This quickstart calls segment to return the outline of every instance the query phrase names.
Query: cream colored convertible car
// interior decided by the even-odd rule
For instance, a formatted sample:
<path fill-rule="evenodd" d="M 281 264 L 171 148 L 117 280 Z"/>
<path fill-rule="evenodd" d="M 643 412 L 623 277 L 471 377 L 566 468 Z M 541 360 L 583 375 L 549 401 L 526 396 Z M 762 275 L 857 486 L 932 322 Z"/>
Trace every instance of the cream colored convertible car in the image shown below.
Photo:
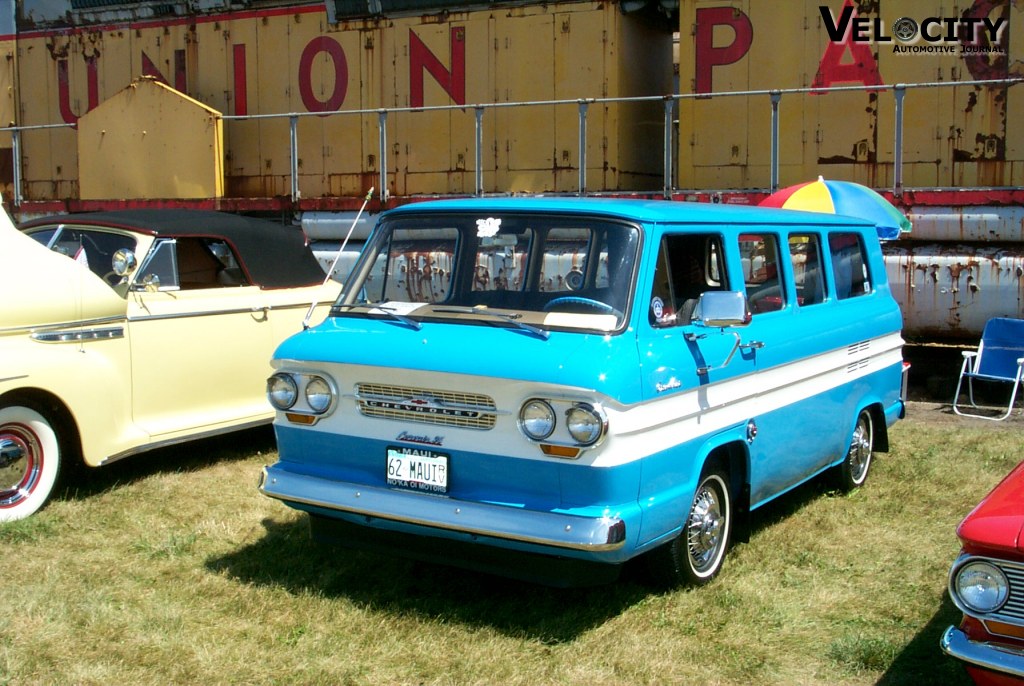
<path fill-rule="evenodd" d="M 319 322 L 336 296 L 340 285 L 326 278 L 299 229 L 223 213 L 168 209 L 78 214 L 35 220 L 17 230 L 4 210 L 0 214 L 0 521 L 25 518 L 47 503 L 63 464 L 75 459 L 95 467 L 160 446 L 271 422 L 272 412 L 265 398 L 265 381 L 272 371 L 268 362 L 278 342 L 301 329 L 313 303 L 319 303 L 313 317 Z"/>

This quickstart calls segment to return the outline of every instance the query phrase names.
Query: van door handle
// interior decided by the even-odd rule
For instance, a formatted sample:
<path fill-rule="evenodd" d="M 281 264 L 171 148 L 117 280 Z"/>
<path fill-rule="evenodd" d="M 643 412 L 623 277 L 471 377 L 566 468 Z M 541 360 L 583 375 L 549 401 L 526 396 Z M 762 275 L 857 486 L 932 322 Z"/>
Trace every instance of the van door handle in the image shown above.
<path fill-rule="evenodd" d="M 765 346 L 764 342 L 760 341 L 751 341 L 750 343 L 738 345 L 741 350 L 756 350 L 764 348 Z"/>

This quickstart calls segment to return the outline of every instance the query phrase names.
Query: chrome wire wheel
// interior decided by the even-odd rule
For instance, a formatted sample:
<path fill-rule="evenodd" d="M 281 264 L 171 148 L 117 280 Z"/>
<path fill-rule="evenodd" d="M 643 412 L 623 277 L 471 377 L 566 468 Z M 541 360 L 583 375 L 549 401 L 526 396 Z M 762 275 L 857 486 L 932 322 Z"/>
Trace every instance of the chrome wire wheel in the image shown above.
<path fill-rule="evenodd" d="M 710 577 L 717 572 L 723 558 L 728 537 L 730 513 L 727 486 L 719 474 L 711 474 L 703 480 L 695 494 L 685 530 L 686 543 L 689 565 L 694 575 L 698 578 Z"/>
<path fill-rule="evenodd" d="M 833 470 L 832 479 L 835 486 L 840 491 L 849 492 L 861 486 L 866 482 L 872 459 L 874 440 L 874 427 L 871 413 L 868 409 L 860 410 L 852 435 L 849 448 L 842 462 Z"/>
<path fill-rule="evenodd" d="M 862 484 L 866 478 L 871 461 L 873 446 L 873 429 L 870 416 L 867 412 L 862 412 L 859 417 L 853 435 L 850 448 L 848 454 L 848 458 L 851 480 L 858 485 Z"/>

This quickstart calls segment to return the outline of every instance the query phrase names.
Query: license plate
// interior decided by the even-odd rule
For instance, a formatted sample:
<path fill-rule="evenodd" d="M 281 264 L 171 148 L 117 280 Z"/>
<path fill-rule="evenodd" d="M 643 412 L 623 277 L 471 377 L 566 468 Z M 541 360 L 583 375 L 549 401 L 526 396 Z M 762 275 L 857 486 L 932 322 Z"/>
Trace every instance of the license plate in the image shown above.
<path fill-rule="evenodd" d="M 438 493 L 446 493 L 448 488 L 448 455 L 420 449 L 388 447 L 387 452 L 386 476 L 388 486 Z"/>

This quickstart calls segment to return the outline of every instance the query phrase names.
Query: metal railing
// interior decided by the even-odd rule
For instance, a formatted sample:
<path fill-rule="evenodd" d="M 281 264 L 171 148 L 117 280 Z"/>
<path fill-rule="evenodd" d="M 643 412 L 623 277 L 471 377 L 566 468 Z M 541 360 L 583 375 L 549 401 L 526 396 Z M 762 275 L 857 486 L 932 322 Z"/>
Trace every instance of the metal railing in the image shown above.
<path fill-rule="evenodd" d="M 379 184 L 382 200 L 387 200 L 388 177 L 387 150 L 389 117 L 395 114 L 473 110 L 474 114 L 475 195 L 484 195 L 483 168 L 483 134 L 486 114 L 505 108 L 576 106 L 578 113 L 577 194 L 587 194 L 587 125 L 590 106 L 597 104 L 662 102 L 664 106 L 663 125 L 663 160 L 661 193 L 668 199 L 676 189 L 673 179 L 675 112 L 676 104 L 689 100 L 709 100 L 717 98 L 763 97 L 770 112 L 770 192 L 778 190 L 780 149 L 779 121 L 784 97 L 815 95 L 838 92 L 892 92 L 894 96 L 893 122 L 895 130 L 892 192 L 896 197 L 903 193 L 904 102 L 908 90 L 956 87 L 1009 87 L 1024 82 L 1024 78 L 1014 78 L 965 81 L 951 81 L 886 85 L 765 89 L 699 94 L 675 94 L 656 96 L 562 99 L 479 104 L 342 110 L 331 112 L 299 112 L 247 115 L 221 115 L 223 121 L 246 121 L 287 118 L 289 126 L 291 201 L 298 202 L 301 196 L 299 185 L 298 122 L 303 117 L 376 116 L 378 120 Z M 22 186 L 21 134 L 25 131 L 54 128 L 74 128 L 71 124 L 1 127 L 0 132 L 10 132 L 12 136 L 15 204 L 20 205 L 23 199 Z"/>

